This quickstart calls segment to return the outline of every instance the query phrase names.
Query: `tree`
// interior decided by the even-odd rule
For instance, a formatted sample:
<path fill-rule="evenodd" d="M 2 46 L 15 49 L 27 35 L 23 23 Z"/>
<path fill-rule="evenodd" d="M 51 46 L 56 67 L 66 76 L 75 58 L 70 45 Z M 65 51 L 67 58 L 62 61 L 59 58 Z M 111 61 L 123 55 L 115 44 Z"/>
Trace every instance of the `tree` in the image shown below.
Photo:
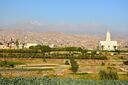
<path fill-rule="evenodd" d="M 1 43 L 0 41 L 0 45 L 3 45 L 2 41 Z"/>
<path fill-rule="evenodd" d="M 22 48 L 25 48 L 25 43 L 22 43 Z"/>
<path fill-rule="evenodd" d="M 71 66 L 70 70 L 74 73 L 76 73 L 78 71 L 79 65 L 77 64 L 77 60 L 76 62 L 74 58 L 70 58 L 70 62 Z"/>
<path fill-rule="evenodd" d="M 16 43 L 16 47 L 19 48 L 19 42 L 17 38 Z"/>
<path fill-rule="evenodd" d="M 43 52 L 50 52 L 51 50 L 52 49 L 48 46 L 42 45 L 38 45 L 36 46 L 30 46 L 29 49 L 33 49 L 40 50 Z"/>
<path fill-rule="evenodd" d="M 103 46 L 102 44 L 101 49 L 104 50 L 104 45 Z"/>
<path fill-rule="evenodd" d="M 117 47 L 118 46 L 113 46 L 113 47 L 116 52 Z"/>
<path fill-rule="evenodd" d="M 65 60 L 65 65 L 70 65 L 69 61 L 67 60 Z"/>

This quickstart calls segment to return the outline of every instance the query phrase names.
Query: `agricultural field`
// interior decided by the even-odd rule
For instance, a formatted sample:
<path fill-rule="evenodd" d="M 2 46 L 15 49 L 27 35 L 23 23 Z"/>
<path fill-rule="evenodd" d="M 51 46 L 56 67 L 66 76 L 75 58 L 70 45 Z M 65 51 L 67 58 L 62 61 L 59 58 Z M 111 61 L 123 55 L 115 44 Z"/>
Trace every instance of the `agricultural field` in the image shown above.
<path fill-rule="evenodd" d="M 79 68 L 77 72 L 78 73 L 72 73 L 71 70 L 69 70 L 71 66 L 69 65 L 65 65 L 65 61 L 69 59 L 45 59 L 45 61 L 41 58 L 10 58 L 6 59 L 8 65 L 13 63 L 14 65 L 14 67 L 0 67 L 0 73 L 2 77 L 10 78 L 17 77 L 43 77 L 45 76 L 54 77 L 69 78 L 67 77 L 74 78 L 79 78 L 90 79 L 99 80 L 99 76 L 98 74 L 101 69 L 106 69 L 110 67 L 114 69 L 118 72 L 119 78 L 121 80 L 128 80 L 127 67 L 128 66 L 124 66 L 126 65 L 120 66 L 123 64 L 121 59 L 120 61 L 116 59 L 117 60 L 100 60 L 82 59 L 76 59 L 78 64 L 79 64 Z M 2 59 L 4 58 L 0 58 L 0 61 L 4 60 Z M 126 72 L 125 70 L 126 68 Z"/>
<path fill-rule="evenodd" d="M 51 51 L 47 50 L 39 51 L 34 49 L 12 50 L 0 50 L 0 84 L 3 85 L 8 85 L 12 84 L 17 85 L 42 85 L 40 84 L 46 85 L 44 84 L 51 85 L 71 85 L 72 82 L 75 85 L 102 85 L 112 85 L 127 85 L 128 81 L 128 69 L 127 62 L 128 58 L 127 55 L 121 55 L 117 54 L 115 55 L 111 55 L 111 52 L 107 52 L 103 52 L 99 54 L 96 53 L 96 51 L 90 51 L 78 49 L 74 48 L 69 50 L 70 49 L 58 48 L 60 49 L 55 49 Z M 114 52 L 112 52 L 112 53 L 116 53 Z"/>
<path fill-rule="evenodd" d="M 9 78 L 11 79 L 4 78 L 0 78 L 0 85 L 127 85 L 128 83 L 128 79 L 127 81 L 119 80 L 91 80 L 79 79 L 65 78 L 67 79 L 57 78 L 52 78 L 44 77 L 42 78 Z"/>

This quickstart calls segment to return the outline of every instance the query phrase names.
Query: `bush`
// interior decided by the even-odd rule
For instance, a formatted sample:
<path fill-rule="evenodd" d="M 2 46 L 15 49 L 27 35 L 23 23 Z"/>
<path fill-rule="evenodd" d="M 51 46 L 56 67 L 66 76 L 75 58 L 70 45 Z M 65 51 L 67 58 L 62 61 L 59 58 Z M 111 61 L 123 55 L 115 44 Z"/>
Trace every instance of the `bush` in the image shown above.
<path fill-rule="evenodd" d="M 128 65 L 128 60 L 123 62 L 125 64 L 123 65 Z"/>
<path fill-rule="evenodd" d="M 43 62 L 47 63 L 46 62 L 48 61 L 44 58 L 43 57 Z"/>
<path fill-rule="evenodd" d="M 108 71 L 108 72 L 104 70 L 101 70 L 99 73 L 100 79 L 103 80 L 117 80 L 118 79 L 118 75 L 116 71 L 111 71 L 113 70 Z"/>
<path fill-rule="evenodd" d="M 77 64 L 77 60 L 76 62 L 74 58 L 71 58 L 70 61 L 71 66 L 70 70 L 74 73 L 76 73 L 78 71 L 79 65 Z"/>
<path fill-rule="evenodd" d="M 101 66 L 104 66 L 106 64 L 103 62 L 102 61 Z"/>
<path fill-rule="evenodd" d="M 70 65 L 69 61 L 67 60 L 65 60 L 65 65 Z"/>
<path fill-rule="evenodd" d="M 6 61 L 1 61 L 0 64 L 1 67 L 12 67 L 12 68 L 16 66 L 14 65 L 22 64 L 24 64 L 20 62 L 16 62 Z"/>

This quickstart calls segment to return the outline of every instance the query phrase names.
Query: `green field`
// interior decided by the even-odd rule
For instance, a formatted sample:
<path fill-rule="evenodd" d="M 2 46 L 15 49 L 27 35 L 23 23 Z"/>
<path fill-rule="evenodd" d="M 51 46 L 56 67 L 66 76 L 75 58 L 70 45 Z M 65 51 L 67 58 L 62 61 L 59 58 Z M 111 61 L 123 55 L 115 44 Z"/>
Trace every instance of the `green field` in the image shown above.
<path fill-rule="evenodd" d="M 41 47 L 42 51 L 33 49 L 10 49 L 0 50 L 0 85 L 127 85 L 128 83 L 128 70 L 127 61 L 126 64 L 124 62 L 128 60 L 128 59 L 127 55 L 122 55 L 118 54 L 114 55 L 111 55 L 111 53 L 116 53 L 118 52 L 113 52 L 101 51 L 98 55 L 96 51 L 92 50 L 93 51 L 88 50 L 84 50 L 76 48 L 55 48 L 50 50 L 46 49 L 44 51 Z M 71 70 L 73 66 L 79 68 L 75 71 Z M 70 61 L 73 59 L 75 61 Z M 76 63 L 77 64 L 72 64 L 72 63 Z"/>
<path fill-rule="evenodd" d="M 0 78 L 0 85 L 128 85 L 128 79 L 127 81 L 125 80 L 126 81 L 116 80 L 91 80 L 79 79 L 65 78 L 67 79 L 58 78 L 54 78 L 45 77 L 41 78 L 9 78 L 11 79 L 4 78 Z"/>

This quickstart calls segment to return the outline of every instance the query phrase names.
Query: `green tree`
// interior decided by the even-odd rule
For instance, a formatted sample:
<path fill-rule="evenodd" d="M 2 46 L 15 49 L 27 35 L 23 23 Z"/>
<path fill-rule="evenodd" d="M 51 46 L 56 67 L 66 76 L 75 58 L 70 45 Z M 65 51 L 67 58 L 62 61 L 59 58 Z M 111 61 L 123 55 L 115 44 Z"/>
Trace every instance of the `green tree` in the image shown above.
<path fill-rule="evenodd" d="M 25 43 L 22 43 L 22 48 L 25 48 Z"/>
<path fill-rule="evenodd" d="M 16 43 L 16 47 L 19 48 L 19 42 L 17 38 Z"/>
<path fill-rule="evenodd" d="M 69 61 L 67 60 L 65 60 L 65 65 L 70 65 Z"/>
<path fill-rule="evenodd" d="M 104 50 L 104 45 L 103 46 L 102 44 L 101 49 Z"/>
<path fill-rule="evenodd" d="M 113 47 L 116 52 L 117 47 L 118 46 L 113 46 Z"/>
<path fill-rule="evenodd" d="M 42 45 L 38 45 L 36 46 L 30 46 L 29 49 L 33 49 L 40 50 L 43 52 L 50 52 L 51 50 L 52 49 L 48 46 Z"/>
<path fill-rule="evenodd" d="M 79 65 L 77 64 L 77 60 L 76 62 L 74 58 L 70 58 L 70 62 L 71 66 L 70 70 L 74 73 L 76 73 L 78 71 Z"/>

